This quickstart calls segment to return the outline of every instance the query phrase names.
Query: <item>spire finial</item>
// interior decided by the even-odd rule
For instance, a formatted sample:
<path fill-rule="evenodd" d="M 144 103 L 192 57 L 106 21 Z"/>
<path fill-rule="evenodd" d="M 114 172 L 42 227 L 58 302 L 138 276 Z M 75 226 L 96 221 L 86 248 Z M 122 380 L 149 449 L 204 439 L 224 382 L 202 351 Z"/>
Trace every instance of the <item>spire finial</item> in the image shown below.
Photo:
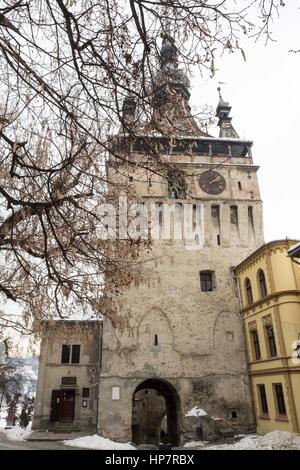
<path fill-rule="evenodd" d="M 163 18 L 162 23 L 163 35 L 168 37 L 172 37 L 171 26 L 171 19 L 170 8 L 167 1 L 165 0 L 163 1 L 162 14 Z"/>
<path fill-rule="evenodd" d="M 217 89 L 217 90 L 219 94 L 219 98 L 222 99 L 221 91 L 221 87 L 219 85 Z"/>

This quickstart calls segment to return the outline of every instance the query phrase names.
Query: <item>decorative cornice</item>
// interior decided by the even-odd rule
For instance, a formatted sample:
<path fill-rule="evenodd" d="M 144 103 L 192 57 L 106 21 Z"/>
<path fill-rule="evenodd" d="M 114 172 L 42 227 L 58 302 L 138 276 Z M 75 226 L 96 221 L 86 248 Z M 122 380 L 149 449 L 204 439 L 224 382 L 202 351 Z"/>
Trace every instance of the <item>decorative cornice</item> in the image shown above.
<path fill-rule="evenodd" d="M 288 249 L 291 244 L 296 243 L 296 241 L 292 239 L 283 239 L 279 240 L 276 240 L 266 243 L 262 245 L 258 248 L 234 268 L 234 272 L 236 275 L 241 272 L 242 272 L 243 268 L 251 261 L 256 259 L 259 255 L 265 255 L 269 252 L 268 251 L 273 249 L 277 246 L 282 246 L 282 248 L 286 248 Z"/>
<path fill-rule="evenodd" d="M 292 295 L 300 295 L 300 290 L 283 290 L 285 291 L 280 291 L 270 294 L 264 298 L 260 299 L 252 304 L 247 306 L 242 309 L 241 309 L 240 313 L 246 313 L 252 309 L 259 307 L 264 303 L 269 303 L 273 300 L 275 301 L 273 302 L 278 304 L 277 296 L 278 297 Z M 299 302 L 300 304 L 300 300 L 299 298 Z"/>

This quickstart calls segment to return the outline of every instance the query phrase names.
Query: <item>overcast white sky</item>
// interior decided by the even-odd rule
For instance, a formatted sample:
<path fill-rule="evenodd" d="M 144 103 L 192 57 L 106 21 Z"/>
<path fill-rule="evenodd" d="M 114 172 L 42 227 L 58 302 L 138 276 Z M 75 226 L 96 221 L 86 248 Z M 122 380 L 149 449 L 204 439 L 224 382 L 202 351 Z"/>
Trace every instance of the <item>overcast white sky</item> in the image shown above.
<path fill-rule="evenodd" d="M 208 104 L 216 106 L 218 99 L 217 87 L 219 81 L 227 83 L 222 86 L 222 94 L 225 100 L 230 102 L 232 106 L 233 125 L 241 137 L 253 140 L 253 162 L 261 167 L 258 172 L 261 194 L 264 204 L 264 225 L 266 241 L 287 237 L 300 239 L 299 197 L 300 191 L 300 65 L 300 54 L 289 53 L 289 49 L 300 49 L 299 25 L 300 21 L 300 1 L 292 0 L 285 7 L 280 9 L 281 14 L 272 27 L 276 41 L 265 46 L 262 39 L 257 43 L 249 41 L 245 45 L 247 59 L 246 63 L 238 52 L 222 58 L 217 64 L 218 71 L 213 79 L 194 76 L 191 101 L 192 105 Z M 214 136 L 218 132 L 213 130 Z"/>

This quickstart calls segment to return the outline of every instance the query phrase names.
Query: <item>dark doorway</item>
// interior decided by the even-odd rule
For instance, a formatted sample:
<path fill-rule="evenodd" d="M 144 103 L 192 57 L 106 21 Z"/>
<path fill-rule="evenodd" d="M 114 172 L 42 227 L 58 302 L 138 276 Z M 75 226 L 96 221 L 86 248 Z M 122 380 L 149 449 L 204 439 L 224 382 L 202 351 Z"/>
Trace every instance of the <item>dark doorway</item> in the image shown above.
<path fill-rule="evenodd" d="M 60 399 L 60 421 L 68 422 L 72 422 L 74 420 L 75 402 L 75 390 L 73 389 L 63 389 L 59 392 L 61 392 Z"/>
<path fill-rule="evenodd" d="M 60 412 L 59 414 L 60 406 L 60 390 L 52 390 L 51 400 L 50 419 L 51 422 L 55 422 L 59 421 Z"/>
<path fill-rule="evenodd" d="M 175 387 L 165 380 L 155 379 L 147 379 L 137 387 L 133 395 L 132 420 L 132 440 L 136 445 L 145 444 L 153 444 L 158 445 L 163 435 L 164 444 L 168 442 L 175 446 L 180 446 L 180 399 Z M 162 424 L 164 417 L 166 421 L 164 430 Z"/>

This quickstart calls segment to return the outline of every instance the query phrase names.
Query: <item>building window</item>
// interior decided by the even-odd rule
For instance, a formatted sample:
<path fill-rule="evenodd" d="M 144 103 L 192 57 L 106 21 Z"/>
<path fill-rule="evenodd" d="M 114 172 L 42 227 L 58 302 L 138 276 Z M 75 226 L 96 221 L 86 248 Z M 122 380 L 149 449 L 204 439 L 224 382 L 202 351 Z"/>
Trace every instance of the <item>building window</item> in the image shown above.
<path fill-rule="evenodd" d="M 239 190 L 242 190 L 242 185 L 240 181 L 238 181 L 238 186 Z"/>
<path fill-rule="evenodd" d="M 265 327 L 267 336 L 267 339 L 269 351 L 270 356 L 273 357 L 277 355 L 277 352 L 275 338 L 273 327 L 271 324 L 267 324 Z"/>
<path fill-rule="evenodd" d="M 69 345 L 64 344 L 63 346 L 62 344 L 62 352 L 61 359 L 61 363 L 65 364 L 70 362 L 70 356 L 71 346 Z"/>
<path fill-rule="evenodd" d="M 220 246 L 221 245 L 220 236 L 221 235 L 217 235 L 217 245 Z"/>
<path fill-rule="evenodd" d="M 258 334 L 257 330 L 253 330 L 252 332 L 251 330 L 253 348 L 255 359 L 258 360 L 261 358 L 261 355 L 259 341 Z"/>
<path fill-rule="evenodd" d="M 262 298 L 266 297 L 268 294 L 267 295 L 267 290 L 265 278 L 264 272 L 260 269 L 258 272 L 258 277 L 260 292 Z"/>
<path fill-rule="evenodd" d="M 85 398 L 89 398 L 90 394 L 90 389 L 88 388 L 83 388 L 82 391 L 82 397 Z"/>
<path fill-rule="evenodd" d="M 253 302 L 253 297 L 251 283 L 249 279 L 247 277 L 245 281 L 245 286 L 247 301 L 248 305 L 251 305 Z"/>
<path fill-rule="evenodd" d="M 213 272 L 211 271 L 200 271 L 200 279 L 201 291 L 213 291 Z"/>
<path fill-rule="evenodd" d="M 260 408 L 261 414 L 268 414 L 268 406 L 266 394 L 265 385 L 263 384 L 259 384 L 261 385 L 258 385 L 259 396 Z"/>
<path fill-rule="evenodd" d="M 276 398 L 276 408 L 279 415 L 286 415 L 286 410 L 284 396 L 282 384 L 273 384 L 274 389 Z"/>
<path fill-rule="evenodd" d="M 78 364 L 80 361 L 80 345 L 72 345 L 72 358 L 71 362 L 74 364 Z"/>
<path fill-rule="evenodd" d="M 159 335 L 155 334 L 154 341 L 154 345 L 157 346 L 158 344 L 158 336 Z"/>
<path fill-rule="evenodd" d="M 76 364 L 80 363 L 80 345 L 69 345 L 63 344 L 62 347 L 61 363 L 64 364 L 69 364 L 70 362 L 70 357 L 71 359 L 71 363 Z"/>

